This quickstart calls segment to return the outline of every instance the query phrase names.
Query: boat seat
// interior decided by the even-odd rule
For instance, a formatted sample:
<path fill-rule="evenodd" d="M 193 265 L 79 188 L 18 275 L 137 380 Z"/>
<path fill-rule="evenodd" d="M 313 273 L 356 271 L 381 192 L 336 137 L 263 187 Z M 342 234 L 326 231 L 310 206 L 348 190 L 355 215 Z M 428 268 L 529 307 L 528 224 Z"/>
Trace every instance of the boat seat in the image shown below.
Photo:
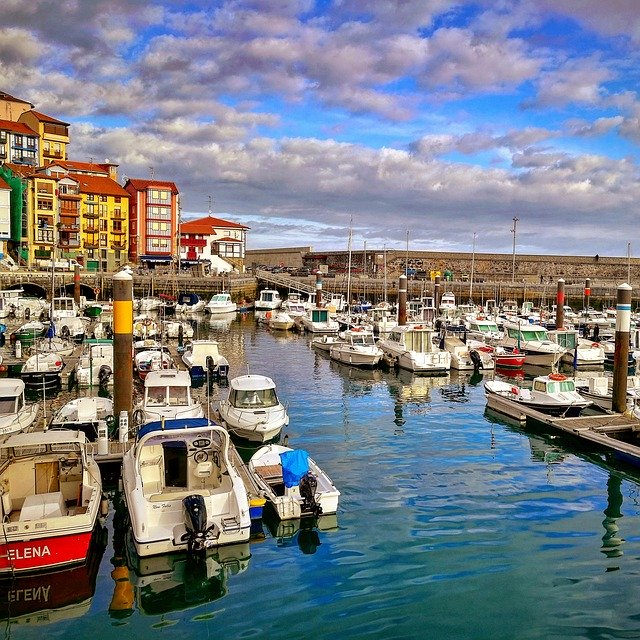
<path fill-rule="evenodd" d="M 97 412 L 97 400 L 93 397 L 82 397 L 77 399 L 77 418 L 79 422 L 83 422 L 93 420 L 95 420 Z"/>
<path fill-rule="evenodd" d="M 282 464 L 272 464 L 270 465 L 261 465 L 254 467 L 256 472 L 264 479 L 268 481 L 278 481 L 282 482 Z"/>

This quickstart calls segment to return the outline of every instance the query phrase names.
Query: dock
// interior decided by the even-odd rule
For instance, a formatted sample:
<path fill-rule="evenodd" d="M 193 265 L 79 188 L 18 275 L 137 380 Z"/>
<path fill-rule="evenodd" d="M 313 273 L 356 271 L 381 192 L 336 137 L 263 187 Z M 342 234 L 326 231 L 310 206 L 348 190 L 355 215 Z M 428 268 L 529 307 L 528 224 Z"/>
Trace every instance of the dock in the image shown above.
<path fill-rule="evenodd" d="M 569 436 L 594 444 L 617 457 L 636 466 L 640 466 L 640 419 L 629 413 L 620 414 L 612 412 L 601 414 L 588 414 L 576 417 L 558 417 L 521 405 L 514 401 L 490 393 L 487 397 L 487 407 L 494 411 L 507 416 L 529 426 L 543 427 L 549 430 L 557 431 Z M 638 440 L 638 445 L 631 442 Z"/>

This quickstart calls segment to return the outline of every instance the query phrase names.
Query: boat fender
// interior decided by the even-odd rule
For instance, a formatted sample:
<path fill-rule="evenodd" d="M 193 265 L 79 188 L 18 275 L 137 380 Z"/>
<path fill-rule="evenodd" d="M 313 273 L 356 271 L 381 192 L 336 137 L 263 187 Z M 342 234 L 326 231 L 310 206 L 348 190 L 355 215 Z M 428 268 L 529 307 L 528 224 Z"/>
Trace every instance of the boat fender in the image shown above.
<path fill-rule="evenodd" d="M 515 395 L 518 395 L 518 391 L 519 391 L 518 387 L 514 386 L 512 386 L 511 389 L 511 393 Z"/>

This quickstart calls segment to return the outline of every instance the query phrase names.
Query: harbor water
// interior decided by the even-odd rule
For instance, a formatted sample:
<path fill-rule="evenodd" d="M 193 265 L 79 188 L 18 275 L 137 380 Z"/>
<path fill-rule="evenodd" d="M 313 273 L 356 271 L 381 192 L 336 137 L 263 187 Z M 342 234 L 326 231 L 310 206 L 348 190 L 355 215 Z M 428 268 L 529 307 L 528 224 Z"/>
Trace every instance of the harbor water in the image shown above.
<path fill-rule="evenodd" d="M 231 376 L 254 372 L 272 377 L 291 418 L 286 431 L 289 446 L 304 448 L 330 476 L 341 492 L 338 517 L 325 517 L 316 522 L 279 524 L 267 516 L 248 545 L 222 551 L 206 566 L 193 566 L 184 558 L 160 558 L 136 565 L 126 554 L 126 537 L 115 489 L 111 488 L 109 513 L 91 565 L 59 575 L 16 580 L 0 588 L 5 638 L 61 637 L 66 640 L 95 638 L 222 638 L 397 639 L 428 638 L 485 639 L 640 638 L 640 475 L 566 439 L 526 430 L 486 411 L 482 373 L 426 377 L 381 370 L 363 371 L 342 366 L 311 349 L 309 336 L 270 331 L 250 314 L 228 321 L 204 317 L 197 322 L 196 337 L 215 336 L 230 363 Z M 203 387 L 198 392 L 215 400 L 227 392 L 214 383 L 209 395 Z M 252 451 L 243 447 L 245 460 Z"/>

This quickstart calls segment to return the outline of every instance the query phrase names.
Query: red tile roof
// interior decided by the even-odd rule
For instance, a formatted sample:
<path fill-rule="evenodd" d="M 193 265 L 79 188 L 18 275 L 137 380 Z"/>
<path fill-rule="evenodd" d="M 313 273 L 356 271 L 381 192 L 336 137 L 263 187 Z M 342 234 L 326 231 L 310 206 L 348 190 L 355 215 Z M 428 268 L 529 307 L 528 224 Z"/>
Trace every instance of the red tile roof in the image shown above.
<path fill-rule="evenodd" d="M 4 120 L 0 119 L 0 130 L 7 130 L 16 133 L 26 135 L 35 136 L 39 135 L 35 131 L 23 123 Z"/>
<path fill-rule="evenodd" d="M 181 233 L 203 233 L 211 236 L 216 228 L 223 228 L 246 229 L 250 228 L 238 223 L 231 222 L 211 216 L 207 216 L 202 218 L 187 220 L 181 223 L 180 227 Z"/>
<path fill-rule="evenodd" d="M 124 188 L 115 181 L 105 176 L 100 176 L 81 174 L 69 174 L 69 177 L 78 181 L 81 193 L 88 193 L 100 195 L 107 195 L 125 197 L 131 196 Z"/>
<path fill-rule="evenodd" d="M 42 113 L 32 109 L 31 112 L 37 119 L 43 122 L 47 122 L 55 124 L 61 124 L 66 126 L 70 126 L 69 123 L 62 121 Z"/>
<path fill-rule="evenodd" d="M 0 188 L 3 189 L 11 189 L 10 185 L 3 179 L 0 176 Z"/>
<path fill-rule="evenodd" d="M 66 161 L 60 160 L 55 160 L 52 165 L 57 165 L 71 172 L 79 172 L 98 173 L 109 174 L 109 168 L 113 166 L 119 166 L 114 163 L 90 163 L 67 160 Z"/>
<path fill-rule="evenodd" d="M 125 186 L 130 185 L 137 191 L 141 191 L 156 187 L 165 188 L 169 188 L 175 195 L 179 194 L 178 189 L 174 182 L 148 179 L 139 179 L 131 178 L 126 181 Z"/>

